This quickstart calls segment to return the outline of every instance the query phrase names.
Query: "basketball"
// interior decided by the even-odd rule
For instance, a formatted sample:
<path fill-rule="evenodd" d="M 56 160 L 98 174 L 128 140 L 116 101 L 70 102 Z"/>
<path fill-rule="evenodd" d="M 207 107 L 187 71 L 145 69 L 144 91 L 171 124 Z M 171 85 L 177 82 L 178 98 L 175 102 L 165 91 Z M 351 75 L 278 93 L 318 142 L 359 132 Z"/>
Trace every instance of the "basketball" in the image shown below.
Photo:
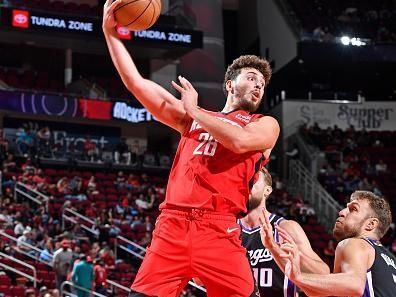
<path fill-rule="evenodd" d="M 152 26 L 157 20 L 161 12 L 161 0 L 122 0 L 121 4 L 116 7 L 114 11 L 115 18 L 118 24 L 122 26 L 127 28 L 132 31 L 137 31 L 146 29 Z"/>

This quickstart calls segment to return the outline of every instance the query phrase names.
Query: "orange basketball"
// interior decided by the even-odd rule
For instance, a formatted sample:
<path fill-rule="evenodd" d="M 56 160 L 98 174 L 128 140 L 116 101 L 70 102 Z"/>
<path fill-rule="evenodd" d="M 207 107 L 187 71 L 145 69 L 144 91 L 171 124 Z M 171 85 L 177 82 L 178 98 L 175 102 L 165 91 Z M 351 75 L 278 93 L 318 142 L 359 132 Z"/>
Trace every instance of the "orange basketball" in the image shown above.
<path fill-rule="evenodd" d="M 117 6 L 114 11 L 115 18 L 118 24 L 122 26 L 127 28 L 132 31 L 137 31 L 146 29 L 152 26 L 157 20 L 161 12 L 161 0 L 122 0 L 122 3 Z"/>

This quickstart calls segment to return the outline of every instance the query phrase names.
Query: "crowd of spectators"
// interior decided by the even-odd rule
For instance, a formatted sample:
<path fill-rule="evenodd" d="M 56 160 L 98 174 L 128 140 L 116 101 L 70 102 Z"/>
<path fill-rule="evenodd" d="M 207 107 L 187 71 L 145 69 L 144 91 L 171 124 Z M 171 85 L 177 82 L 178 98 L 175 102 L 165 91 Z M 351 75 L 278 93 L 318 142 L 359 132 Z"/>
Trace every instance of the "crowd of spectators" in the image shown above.
<path fill-rule="evenodd" d="M 325 163 L 320 166 L 318 173 L 318 180 L 331 195 L 343 206 L 348 201 L 351 193 L 356 190 L 364 190 L 371 191 L 380 196 L 383 196 L 389 200 L 393 213 L 396 211 L 396 201 L 394 198 L 396 194 L 396 188 L 394 185 L 396 181 L 396 157 L 394 153 L 396 148 L 396 133 L 389 131 L 376 131 L 356 130 L 354 126 L 350 126 L 344 131 L 335 125 L 335 126 L 322 129 L 316 122 L 312 126 L 308 127 L 304 125 L 300 128 L 300 132 L 307 144 L 316 146 L 322 154 L 326 156 Z M 383 244 L 396 253 L 396 230 L 394 222 L 384 239 Z"/>
<path fill-rule="evenodd" d="M 115 279 L 127 287 L 133 279 L 139 263 L 127 253 L 114 254 L 115 240 L 120 234 L 144 248 L 150 243 L 154 222 L 158 213 L 158 206 L 165 194 L 165 178 L 132 171 L 104 172 L 69 170 L 44 168 L 36 161 L 39 159 L 30 154 L 15 157 L 11 151 L 7 140 L 0 136 L 0 152 L 2 181 L 0 207 L 0 228 L 17 238 L 17 242 L 1 241 L 0 250 L 14 256 L 24 253 L 52 266 L 51 271 L 53 279 L 40 283 L 51 296 L 57 296 L 62 282 L 68 280 L 82 288 L 91 289 L 107 294 L 108 285 L 103 279 Z M 369 158 L 363 148 L 385 149 L 383 147 L 394 145 L 394 141 L 377 132 L 357 131 L 351 126 L 346 132 L 336 127 L 324 130 L 316 124 L 311 127 L 302 127 L 301 132 L 308 143 L 318 146 L 323 151 L 342 151 L 342 160 L 331 160 L 321 169 L 320 178 L 328 191 L 341 200 L 357 188 L 371 190 L 379 194 L 386 191 L 377 183 L 377 179 L 389 174 L 394 165 L 388 163 L 387 154 L 381 154 L 381 158 Z M 314 208 L 299 195 L 291 197 L 278 177 L 274 176 L 274 191 L 268 205 L 269 210 L 290 219 L 298 220 L 307 232 L 314 248 L 328 263 L 332 263 L 334 247 L 331 237 L 318 222 Z M 26 191 L 39 191 L 49 198 L 47 202 L 39 207 L 26 201 L 17 201 L 13 191 L 18 181 L 26 185 Z M 70 210 L 95 222 L 92 226 L 85 225 L 78 217 L 71 215 L 71 220 L 61 220 L 65 210 Z M 144 251 L 129 243 L 126 247 L 132 252 L 144 255 Z M 294 159 L 299 153 L 298 148 L 294 147 L 287 156 Z M 396 244 L 394 240 L 385 243 L 392 251 L 396 252 Z M 197 296 L 193 289 L 187 288 L 183 294 L 187 296 Z M 388 238 L 394 238 L 395 228 L 393 224 Z M 78 289 L 75 294 L 82 297 L 84 291 Z M 340 184 L 334 187 L 334 175 Z M 120 153 L 119 158 L 128 158 Z"/>
<path fill-rule="evenodd" d="M 144 173 L 119 171 L 118 173 L 108 172 L 79 171 L 75 168 L 67 170 L 44 168 L 37 162 L 40 151 L 29 150 L 23 155 L 17 153 L 17 158 L 13 153 L 7 140 L 1 136 L 0 141 L 1 182 L 0 205 L 0 229 L 17 238 L 16 242 L 2 240 L 1 250 L 13 256 L 29 255 L 42 262 L 53 265 L 53 282 L 41 282 L 42 286 L 59 289 L 63 281 L 68 280 L 85 288 L 95 289 L 99 292 L 107 291 L 107 284 L 102 280 L 107 277 L 124 280 L 124 284 L 128 287 L 133 278 L 136 268 L 129 263 L 131 259 L 116 259 L 114 252 L 115 238 L 121 234 L 146 248 L 151 239 L 151 233 L 156 216 L 158 205 L 163 197 L 165 181 L 162 177 L 152 177 Z M 14 189 L 17 183 L 22 183 L 26 192 L 34 196 L 37 191 L 47 196 L 49 201 L 40 206 L 26 200 L 17 201 L 14 195 Z M 67 208 L 92 220 L 96 223 L 88 229 L 74 217 L 74 223 L 70 221 L 62 223 L 62 213 Z M 78 275 L 90 265 L 95 273 L 92 274 L 92 288 L 86 285 L 87 279 Z M 119 265 L 124 265 L 122 272 L 128 276 L 120 277 Z M 78 260 L 86 264 L 75 265 Z M 83 291 L 77 291 L 77 295 L 81 295 Z"/>
<path fill-rule="evenodd" d="M 12 147 L 17 155 L 33 158 L 41 158 L 57 160 L 63 160 L 71 166 L 76 166 L 79 162 L 98 163 L 110 167 L 114 165 L 124 165 L 133 167 L 154 168 L 169 168 L 171 164 L 171 160 L 168 154 L 160 153 L 154 153 L 146 150 L 143 153 L 138 144 L 128 145 L 125 138 L 120 138 L 118 142 L 114 144 L 100 144 L 92 136 L 88 134 L 83 137 L 85 141 L 79 142 L 75 141 L 65 142 L 56 141 L 50 127 L 46 125 L 42 127 L 36 122 L 27 122 L 17 129 L 15 135 L 10 135 L 2 136 L 0 140 L 0 149 Z"/>

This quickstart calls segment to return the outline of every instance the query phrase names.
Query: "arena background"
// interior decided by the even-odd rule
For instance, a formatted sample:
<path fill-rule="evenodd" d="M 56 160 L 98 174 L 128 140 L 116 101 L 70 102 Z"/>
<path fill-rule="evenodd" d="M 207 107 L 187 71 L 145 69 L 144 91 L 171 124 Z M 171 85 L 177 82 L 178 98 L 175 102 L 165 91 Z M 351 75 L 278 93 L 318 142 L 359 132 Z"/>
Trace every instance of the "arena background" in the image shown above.
<path fill-rule="evenodd" d="M 0 123 L 2 130 L 0 141 L 1 176 L 0 233 L 0 296 L 43 296 L 44 287 L 52 291 L 51 296 L 67 296 L 74 286 L 70 280 L 60 286 L 51 265 L 51 255 L 69 238 L 75 257 L 82 253 L 96 260 L 102 260 L 107 274 L 108 296 L 125 296 L 144 255 L 144 248 L 150 243 L 152 230 L 166 187 L 167 177 L 180 135 L 156 121 L 123 86 L 112 64 L 105 45 L 101 28 L 102 1 L 0 0 Z M 164 0 L 161 17 L 152 29 L 140 32 L 117 31 L 136 60 L 140 71 L 172 92 L 170 82 L 180 74 L 188 78 L 200 93 L 200 106 L 212 110 L 220 108 L 225 101 L 222 85 L 225 67 L 241 54 L 257 54 L 270 60 L 274 70 L 273 78 L 266 92 L 260 112 L 274 115 L 281 124 L 281 135 L 268 165 L 275 182 L 269 209 L 301 223 L 315 251 L 328 263 L 332 263 L 334 254 L 331 229 L 338 212 L 354 189 L 370 190 L 389 199 L 395 215 L 396 123 L 396 9 L 394 1 L 342 1 L 280 0 L 260 1 Z M 396 231 L 393 223 L 382 243 L 396 254 Z M 190 284 L 182 296 L 206 296 L 200 289 Z"/>

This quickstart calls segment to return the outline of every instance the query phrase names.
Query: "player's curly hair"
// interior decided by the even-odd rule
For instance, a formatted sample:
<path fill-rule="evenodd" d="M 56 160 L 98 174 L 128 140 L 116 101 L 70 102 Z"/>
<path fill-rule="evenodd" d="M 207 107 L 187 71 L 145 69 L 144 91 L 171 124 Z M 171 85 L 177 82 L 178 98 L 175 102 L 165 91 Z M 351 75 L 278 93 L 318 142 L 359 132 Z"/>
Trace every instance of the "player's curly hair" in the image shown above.
<path fill-rule="evenodd" d="M 272 74 L 272 70 L 270 64 L 267 60 L 262 58 L 255 55 L 243 55 L 233 61 L 231 65 L 229 65 L 225 74 L 223 86 L 223 91 L 227 96 L 226 83 L 229 80 L 234 80 L 240 73 L 242 68 L 252 68 L 256 69 L 262 73 L 264 77 L 266 86 L 267 86 L 271 78 Z"/>
<path fill-rule="evenodd" d="M 356 191 L 352 193 L 350 200 L 352 201 L 355 200 L 367 200 L 371 209 L 373 213 L 373 217 L 377 218 L 379 222 L 376 232 L 380 239 L 383 237 L 389 228 L 392 221 L 392 215 L 388 201 L 384 198 L 380 197 L 369 191 Z"/>

